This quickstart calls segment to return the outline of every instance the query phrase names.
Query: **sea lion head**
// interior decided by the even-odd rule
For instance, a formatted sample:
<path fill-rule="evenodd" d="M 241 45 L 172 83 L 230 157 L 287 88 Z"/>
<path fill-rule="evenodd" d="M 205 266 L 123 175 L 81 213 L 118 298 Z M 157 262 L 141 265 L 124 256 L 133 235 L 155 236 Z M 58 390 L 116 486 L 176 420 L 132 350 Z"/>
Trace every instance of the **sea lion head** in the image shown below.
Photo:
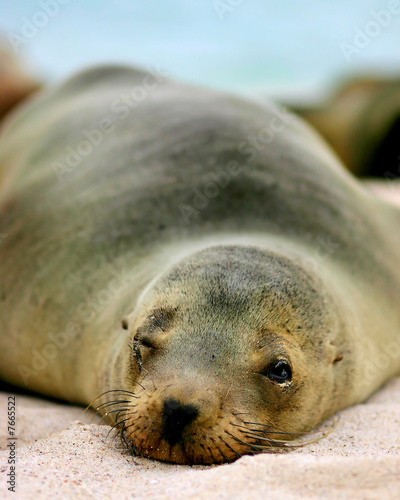
<path fill-rule="evenodd" d="M 343 357 L 340 342 L 340 319 L 320 281 L 292 259 L 261 248 L 241 246 L 218 246 L 208 248 L 186 258 L 161 277 L 145 296 L 125 325 L 131 332 L 130 364 L 125 379 L 130 381 L 121 409 L 120 417 L 123 439 L 134 452 L 151 458 L 185 464 L 204 463 L 217 463 L 234 460 L 244 454 L 270 450 L 287 444 L 301 432 L 307 431 L 337 410 L 337 400 L 341 385 L 349 382 L 338 366 Z"/>

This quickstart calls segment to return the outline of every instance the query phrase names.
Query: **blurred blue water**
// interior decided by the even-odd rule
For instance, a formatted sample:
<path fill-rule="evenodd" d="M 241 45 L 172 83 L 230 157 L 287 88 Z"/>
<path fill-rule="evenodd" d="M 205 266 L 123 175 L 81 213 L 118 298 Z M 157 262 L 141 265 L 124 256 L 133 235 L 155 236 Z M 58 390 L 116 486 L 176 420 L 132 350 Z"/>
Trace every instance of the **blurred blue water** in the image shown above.
<path fill-rule="evenodd" d="M 343 55 L 341 44 L 346 43 L 352 44 L 357 29 L 364 30 L 367 23 L 374 20 L 373 13 L 387 8 L 392 0 L 291 0 L 114 0 L 58 0 L 66 4 L 57 6 L 58 12 L 39 28 L 34 36 L 17 47 L 38 71 L 51 79 L 59 79 L 88 64 L 113 61 L 127 62 L 144 66 L 160 65 L 172 75 L 187 81 L 244 92 L 260 92 L 278 95 L 316 95 L 335 79 L 343 75 L 367 70 L 375 72 L 400 72 L 400 1 L 398 14 L 393 14 L 386 26 L 379 26 L 378 35 L 369 38 L 368 45 L 352 56 L 350 63 Z M 0 0 L 0 30 L 8 44 L 14 35 L 22 36 L 26 24 L 46 20 L 37 12 L 43 12 L 46 4 L 57 0 Z"/>

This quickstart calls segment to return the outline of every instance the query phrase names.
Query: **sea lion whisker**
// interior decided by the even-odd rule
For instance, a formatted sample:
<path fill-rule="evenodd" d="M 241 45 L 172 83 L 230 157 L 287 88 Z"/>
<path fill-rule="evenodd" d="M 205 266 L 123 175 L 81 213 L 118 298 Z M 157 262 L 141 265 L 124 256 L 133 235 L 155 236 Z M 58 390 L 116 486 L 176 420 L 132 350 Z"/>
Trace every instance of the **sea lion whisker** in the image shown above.
<path fill-rule="evenodd" d="M 271 451 L 275 448 L 280 449 L 284 449 L 288 448 L 286 445 L 282 444 L 268 443 L 268 442 L 265 444 L 256 444 L 254 443 L 250 446 L 253 446 L 251 447 L 258 450 L 267 451 L 265 450 Z"/>
<path fill-rule="evenodd" d="M 251 413 L 247 412 L 232 412 L 232 415 L 236 416 L 241 415 L 251 415 Z"/>
<path fill-rule="evenodd" d="M 167 389 L 171 387 L 176 386 L 176 382 L 172 382 L 174 383 L 170 383 L 165 385 L 164 384 L 161 390 L 161 393 L 164 393 Z"/>
<path fill-rule="evenodd" d="M 154 389 L 155 391 L 157 388 L 157 387 L 152 376 L 152 375 L 146 368 L 142 367 L 143 372 L 146 373 L 149 377 L 152 383 L 153 383 Z"/>
<path fill-rule="evenodd" d="M 243 433 L 248 432 L 262 432 L 270 434 L 279 434 L 293 436 L 298 436 L 298 433 L 294 433 L 285 431 L 270 430 L 266 429 L 267 430 L 259 429 L 252 429 L 247 427 L 243 425 L 235 424 L 232 423 L 231 425 L 240 428 L 239 432 Z M 245 431 L 243 430 L 241 429 L 245 429 Z"/>
<path fill-rule="evenodd" d="M 130 434 L 127 434 L 127 439 L 128 437 L 129 441 L 134 432 L 136 432 L 139 428 L 140 430 L 140 426 L 138 426 L 132 430 Z M 125 431 L 131 427 L 131 425 L 125 428 Z M 132 426 L 134 425 L 133 423 Z"/>
<path fill-rule="evenodd" d="M 118 405 L 114 403 L 106 406 L 102 408 L 102 410 L 106 410 L 108 407 L 109 405 L 116 413 L 116 411 L 120 411 L 123 409 L 119 407 L 117 406 L 121 405 L 124 405 L 124 409 L 128 410 L 134 408 L 138 406 L 129 404 L 129 402 L 120 402 L 122 403 L 118 403 Z M 111 410 L 109 412 L 108 410 L 103 413 L 99 410 L 95 412 L 97 413 L 96 414 L 104 415 L 105 414 L 112 413 Z M 116 406 L 118 407 L 114 408 Z"/>
<path fill-rule="evenodd" d="M 89 409 L 93 411 L 97 411 L 94 407 L 93 409 L 93 404 L 99 399 L 103 397 L 107 394 L 114 392 L 116 392 L 130 395 L 132 397 L 137 399 L 138 398 L 135 394 L 130 391 L 128 391 L 120 389 L 112 389 L 114 390 L 109 390 L 104 392 L 97 397 L 87 406 L 86 407 L 83 413 L 86 413 Z M 121 401 L 119 400 L 113 400 L 113 401 L 116 405 L 118 401 Z M 107 401 L 106 403 L 113 402 L 111 401 Z M 98 406 L 101 407 L 102 405 Z"/>
<path fill-rule="evenodd" d="M 131 412 L 129 409 L 125 411 L 129 412 L 127 417 L 126 420 L 130 420 L 135 413 L 138 413 L 136 412 Z M 117 423 L 119 416 L 118 418 L 119 414 L 117 414 L 116 421 Z M 110 424 L 111 426 L 111 423 Z"/>
<path fill-rule="evenodd" d="M 111 410 L 105 412 L 102 416 L 99 422 L 99 423 L 103 421 L 105 417 L 106 417 L 114 413 L 123 412 L 127 413 L 128 411 L 131 415 L 135 412 L 131 411 L 131 406 L 125 406 L 127 407 L 119 408 L 115 408 Z"/>
<path fill-rule="evenodd" d="M 94 409 L 97 413 L 100 409 L 104 408 L 103 409 L 109 406 L 114 406 L 122 404 L 128 404 L 132 401 L 128 400 L 112 400 L 114 401 L 109 401 L 100 405 Z"/>
<path fill-rule="evenodd" d="M 214 455 L 210 446 L 208 446 L 207 449 L 209 452 L 212 458 L 213 462 L 214 465 L 216 463 L 216 459 L 215 459 Z M 204 444 L 203 447 L 204 449 Z M 205 450 L 206 452 L 206 449 Z"/>
<path fill-rule="evenodd" d="M 262 437 L 266 437 L 266 434 L 270 434 L 271 433 L 267 431 L 263 432 L 263 434 L 259 434 L 255 432 L 253 433 L 248 430 L 239 429 L 238 433 L 239 432 L 246 437 L 252 436 L 257 437 L 261 435 Z M 271 432 L 272 435 L 274 433 L 272 432 Z"/>
<path fill-rule="evenodd" d="M 125 428 L 125 422 L 129 421 L 131 418 L 130 414 L 129 416 L 120 420 L 117 419 L 113 425 L 112 426 L 114 427 L 122 425 L 122 426 L 121 430 Z"/>
<path fill-rule="evenodd" d="M 289 441 L 269 438 L 265 436 L 261 436 L 256 434 L 248 434 L 244 436 L 252 439 L 256 439 L 258 441 L 267 442 L 273 445 L 285 444 L 290 444 L 291 442 Z"/>
<path fill-rule="evenodd" d="M 137 398 L 137 397 L 134 392 L 122 389 L 110 389 L 112 390 L 108 390 L 102 393 L 91 402 L 88 406 L 88 407 L 92 406 L 94 402 L 103 397 L 107 394 L 113 393 L 120 393 L 127 394 L 135 398 Z"/>
<path fill-rule="evenodd" d="M 122 432 L 119 433 L 120 439 L 122 444 L 130 454 L 134 456 L 138 456 L 140 455 L 137 448 L 132 441 L 127 439 L 126 433 L 122 431 Z"/>
<path fill-rule="evenodd" d="M 121 432 L 121 429 L 118 429 L 118 425 L 124 425 L 122 424 L 126 421 L 130 419 L 128 417 L 127 419 L 120 421 L 115 422 L 113 425 L 110 425 L 111 428 L 109 430 L 107 434 L 106 438 L 108 438 L 110 434 L 113 430 L 116 430 L 118 435 L 119 432 Z"/>
<path fill-rule="evenodd" d="M 238 458 L 239 458 L 243 455 L 240 454 L 235 450 L 227 443 L 226 442 L 220 435 L 219 438 L 223 443 L 224 443 L 226 447 L 234 453 L 237 457 Z"/>
<path fill-rule="evenodd" d="M 244 425 L 245 424 L 253 425 L 263 427 L 270 429 L 275 429 L 280 432 L 283 433 L 290 435 L 305 435 L 310 433 L 308 432 L 300 432 L 302 431 L 297 432 L 293 432 L 285 431 L 276 426 L 272 425 L 264 424 L 257 422 L 253 422 L 243 421 Z"/>
<path fill-rule="evenodd" d="M 119 404 L 123 404 L 122 401 L 115 400 L 107 403 L 105 403 L 96 408 L 91 408 L 92 412 L 93 412 L 92 415 L 88 414 L 84 420 L 85 424 L 90 417 L 90 423 L 93 423 L 94 418 L 99 415 L 103 415 L 100 411 L 101 407 L 104 406 L 115 406 Z M 99 423 L 103 420 L 101 419 L 100 419 Z M 87 411 L 85 410 L 84 414 Z"/>
<path fill-rule="evenodd" d="M 218 446 L 214 439 L 214 438 L 211 437 L 210 439 L 211 441 L 214 445 L 216 449 L 217 449 L 224 460 L 230 462 L 230 460 L 228 460 L 228 458 L 224 455 L 222 451 Z M 218 438 L 219 440 L 219 437 Z"/>
<path fill-rule="evenodd" d="M 185 446 L 185 443 L 182 439 L 182 442 L 180 444 L 182 450 L 182 454 L 184 455 L 186 459 L 188 458 L 188 454 Z M 170 457 L 171 455 L 171 454 L 173 446 L 171 446 L 170 449 Z"/>
<path fill-rule="evenodd" d="M 315 439 L 303 442 L 289 441 L 274 439 L 269 439 L 263 436 L 254 437 L 253 435 L 251 435 L 247 436 L 258 441 L 265 441 L 271 443 L 274 447 L 287 448 L 300 448 L 306 445 L 315 443 L 316 442 L 320 440 L 326 436 L 320 436 Z"/>
<path fill-rule="evenodd" d="M 125 409 L 116 409 L 105 413 L 104 414 L 101 418 L 98 423 L 100 425 L 103 420 L 111 414 L 117 412 L 118 412 L 117 417 L 118 418 L 119 413 L 123 411 L 129 411 Z M 111 425 L 111 423 L 108 424 Z"/>
<path fill-rule="evenodd" d="M 201 453 L 196 454 L 192 455 L 192 462 L 196 465 L 204 465 L 205 461 L 204 456 L 208 456 L 208 454 L 204 446 L 200 444 L 199 447 L 202 449 L 205 454 Z M 186 459 L 189 459 L 187 451 L 186 453 L 186 448 L 184 442 L 182 442 L 181 445 L 182 451 Z"/>
<path fill-rule="evenodd" d="M 122 401 L 115 401 L 109 402 L 99 406 L 98 408 L 94 409 L 93 408 L 94 412 L 90 421 L 90 423 L 92 423 L 95 416 L 97 415 L 101 415 L 101 419 L 100 419 L 99 423 L 101 423 L 106 415 L 107 415 L 113 412 L 107 410 L 104 414 L 101 410 L 105 410 L 104 409 L 109 407 L 113 408 L 113 411 L 120 411 L 124 408 L 118 408 L 119 405 L 124 405 L 125 409 L 127 410 L 133 408 L 137 406 L 136 404 L 131 404 L 131 402 L 130 401 L 126 401 L 120 400 Z M 114 409 L 115 405 L 116 406 L 118 407 Z"/>
<path fill-rule="evenodd" d="M 215 445 L 217 450 L 218 450 L 221 455 L 226 462 L 232 462 L 232 460 L 227 457 L 222 451 L 218 445 Z"/>
<path fill-rule="evenodd" d="M 106 412 L 105 412 L 104 416 L 106 416 L 115 413 L 120 413 L 129 411 L 129 408 L 118 408 L 110 410 Z"/>
<path fill-rule="evenodd" d="M 231 424 L 237 427 L 248 429 L 251 429 L 247 426 L 249 425 L 233 424 L 233 423 Z M 260 424 L 260 426 L 273 429 L 277 429 L 275 428 L 277 427 L 270 425 L 263 424 L 265 425 Z M 242 424 L 247 424 L 255 426 L 259 424 L 257 424 L 255 423 L 242 421 Z M 279 432 L 283 432 L 285 431 L 281 431 Z"/>
<path fill-rule="evenodd" d="M 130 425 L 126 426 L 125 424 L 123 431 L 124 429 L 124 433 L 125 432 L 131 427 L 138 424 L 136 423 L 143 418 L 142 417 L 141 415 L 137 417 L 136 416 L 133 422 Z M 131 418 L 131 415 L 130 416 Z"/>
<path fill-rule="evenodd" d="M 139 385 L 139 388 L 140 386 L 145 393 L 146 389 L 141 383 L 136 380 L 135 383 L 135 384 Z"/>
<path fill-rule="evenodd" d="M 233 381 L 229 388 L 227 392 L 223 398 L 222 399 L 223 401 L 226 400 L 226 399 L 234 384 Z"/>
<path fill-rule="evenodd" d="M 247 446 L 251 448 L 253 448 L 254 447 L 252 443 L 249 443 L 239 439 L 238 437 L 233 435 L 227 431 L 225 429 L 224 432 L 230 436 L 233 439 L 238 442 L 242 445 Z"/>

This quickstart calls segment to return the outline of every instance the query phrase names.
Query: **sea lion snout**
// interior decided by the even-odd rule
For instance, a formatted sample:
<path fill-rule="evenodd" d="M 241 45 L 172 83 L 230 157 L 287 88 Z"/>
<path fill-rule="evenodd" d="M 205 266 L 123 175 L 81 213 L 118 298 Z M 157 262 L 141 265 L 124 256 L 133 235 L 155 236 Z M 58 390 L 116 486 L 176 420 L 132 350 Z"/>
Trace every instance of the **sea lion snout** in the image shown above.
<path fill-rule="evenodd" d="M 162 414 L 163 425 L 166 421 L 171 427 L 175 421 L 185 423 L 185 427 L 194 422 L 198 425 L 211 425 L 217 418 L 218 412 L 221 406 L 222 395 L 217 393 L 218 381 L 216 380 L 204 378 L 199 375 L 196 381 L 193 376 L 183 380 L 175 379 L 173 383 L 168 383 L 166 388 L 155 392 L 153 398 L 155 398 L 157 405 Z"/>
<path fill-rule="evenodd" d="M 211 463 L 220 462 L 222 457 L 213 457 L 208 448 L 213 446 L 213 440 L 218 440 L 218 433 L 222 432 L 219 427 L 224 419 L 229 418 L 229 414 L 224 409 L 224 396 L 215 390 L 216 381 L 212 387 L 211 380 L 203 378 L 199 373 L 198 377 L 181 374 L 180 377 L 169 377 L 166 381 L 162 381 L 155 376 L 153 385 L 150 385 L 150 378 L 143 381 L 145 389 L 137 390 L 135 399 L 122 416 L 126 421 L 124 435 L 125 441 L 134 453 L 165 461 L 172 461 L 178 463 Z"/>

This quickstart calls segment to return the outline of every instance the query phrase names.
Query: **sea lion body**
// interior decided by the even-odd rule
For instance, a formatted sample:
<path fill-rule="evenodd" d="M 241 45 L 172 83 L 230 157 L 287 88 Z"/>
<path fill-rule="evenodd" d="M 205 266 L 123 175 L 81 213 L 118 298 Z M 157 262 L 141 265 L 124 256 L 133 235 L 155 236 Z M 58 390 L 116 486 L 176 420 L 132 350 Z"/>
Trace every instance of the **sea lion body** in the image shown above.
<path fill-rule="evenodd" d="M 0 73 L 1 77 L 0 82 L 0 121 L 2 121 L 7 114 L 18 104 L 29 97 L 30 95 L 39 90 L 40 85 L 19 66 L 18 62 L 8 50 L 2 45 L 0 40 Z"/>
<path fill-rule="evenodd" d="M 330 99 L 320 105 L 313 108 L 306 109 L 299 107 L 296 111 L 312 125 L 329 143 L 349 170 L 359 176 L 382 177 L 389 181 L 400 178 L 400 167 L 398 155 L 398 139 L 400 131 L 400 80 L 396 78 L 389 79 L 373 77 L 365 77 L 359 76 L 339 86 Z"/>
<path fill-rule="evenodd" d="M 400 345 L 400 209 L 368 193 L 341 165 L 314 133 L 292 116 L 275 107 L 169 81 L 163 77 L 119 66 L 88 70 L 46 94 L 18 114 L 3 132 L 0 147 L 0 246 L 0 374 L 3 379 L 41 393 L 88 405 L 104 391 L 117 391 L 102 410 L 112 409 L 132 450 L 152 457 L 182 463 L 221 462 L 265 447 L 264 441 L 277 437 L 278 428 L 287 433 L 305 432 L 343 407 L 362 401 L 386 380 L 400 372 L 400 359 L 386 354 L 388 361 L 381 367 L 375 362 L 388 345 Z"/>

